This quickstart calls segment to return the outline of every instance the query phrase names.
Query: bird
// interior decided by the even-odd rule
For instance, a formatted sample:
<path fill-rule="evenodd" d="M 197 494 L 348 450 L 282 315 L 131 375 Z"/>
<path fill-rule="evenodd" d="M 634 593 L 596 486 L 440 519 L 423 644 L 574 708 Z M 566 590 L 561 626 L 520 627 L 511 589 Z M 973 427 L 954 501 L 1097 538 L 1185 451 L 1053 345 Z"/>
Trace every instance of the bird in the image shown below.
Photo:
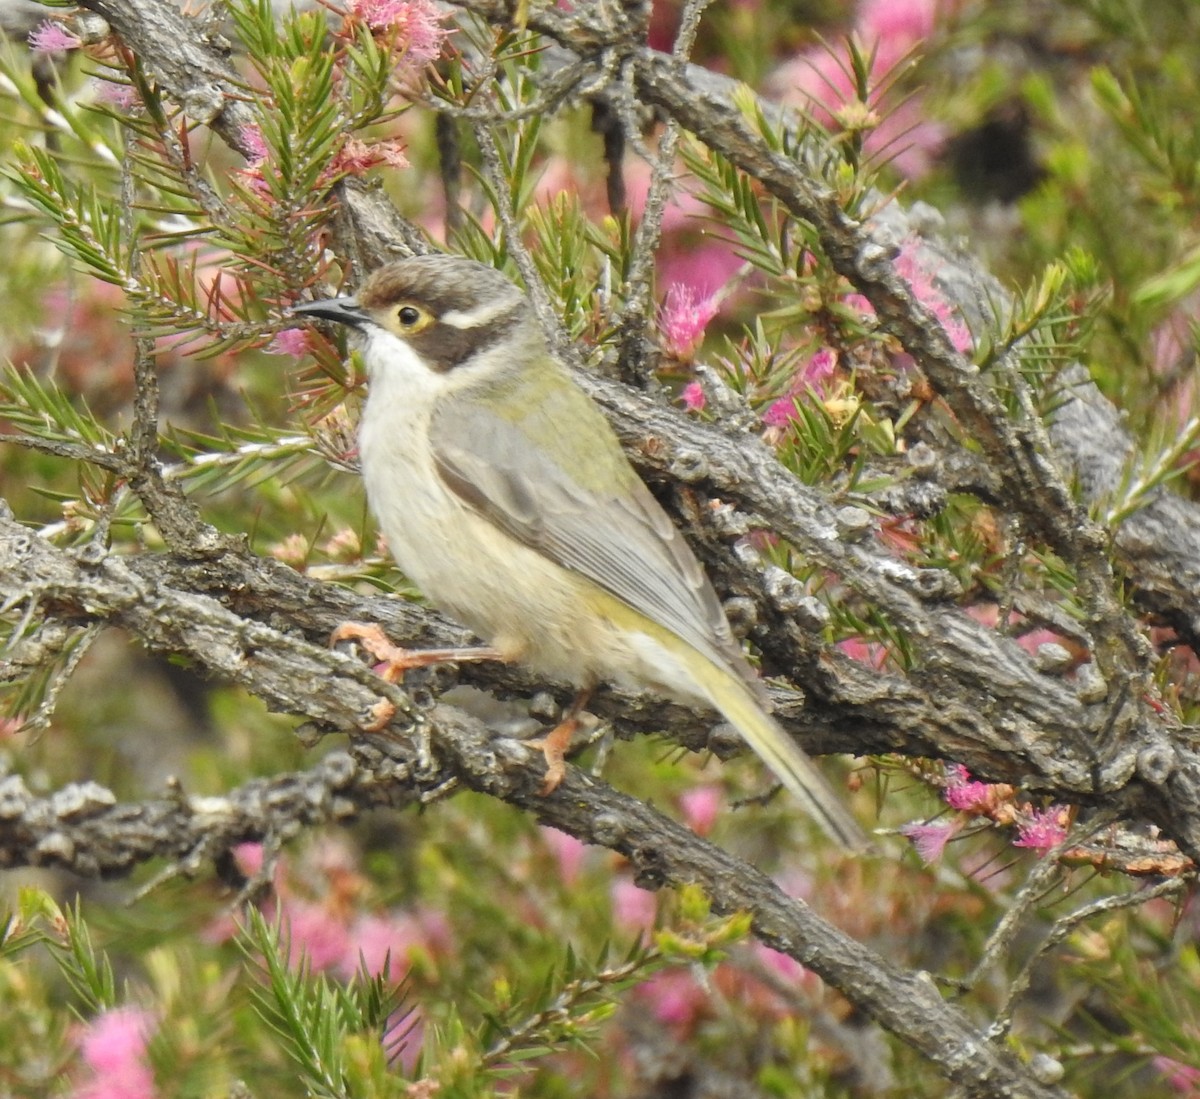
<path fill-rule="evenodd" d="M 358 452 L 368 502 L 397 565 L 431 602 L 472 630 L 486 645 L 468 649 L 407 651 L 391 645 L 380 629 L 347 623 L 334 637 L 356 636 L 399 677 L 404 669 L 447 659 L 493 659 L 517 663 L 580 691 L 558 727 L 542 741 L 548 770 L 542 792 L 549 795 L 565 775 L 564 753 L 591 690 L 604 682 L 632 691 L 649 689 L 674 700 L 723 715 L 832 839 L 851 852 L 864 849 L 867 840 L 856 820 L 810 759 L 770 715 L 768 692 L 736 642 L 717 594 L 685 539 L 632 467 L 606 417 L 551 350 L 528 296 L 498 269 L 463 257 L 438 253 L 391 261 L 369 273 L 355 294 L 294 305 L 290 315 L 335 322 L 353 331 L 367 375 L 367 395 L 359 423 Z"/>

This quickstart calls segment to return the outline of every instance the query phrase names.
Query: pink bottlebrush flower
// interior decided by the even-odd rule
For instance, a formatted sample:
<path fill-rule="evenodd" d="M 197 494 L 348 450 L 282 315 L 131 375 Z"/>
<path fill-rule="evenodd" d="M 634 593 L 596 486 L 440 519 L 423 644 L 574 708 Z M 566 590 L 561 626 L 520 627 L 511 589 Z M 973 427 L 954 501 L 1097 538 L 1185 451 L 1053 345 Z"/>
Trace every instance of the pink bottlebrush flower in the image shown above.
<path fill-rule="evenodd" d="M 1167 1056 L 1160 1055 L 1153 1057 L 1151 1063 L 1173 1089 L 1182 1096 L 1193 1097 L 1200 1095 L 1200 1069 L 1186 1064 Z"/>
<path fill-rule="evenodd" d="M 296 358 L 303 357 L 310 350 L 308 329 L 294 327 L 280 330 L 264 350 L 267 354 L 284 355 Z"/>
<path fill-rule="evenodd" d="M 344 975 L 351 976 L 363 966 L 373 977 L 386 971 L 388 981 L 399 982 L 409 970 L 411 951 L 420 945 L 421 936 L 417 922 L 408 914 L 393 916 L 365 916 L 355 921 L 352 934 L 348 939 L 349 952 L 340 961 L 338 968 Z"/>
<path fill-rule="evenodd" d="M 146 1054 L 148 1038 L 154 1027 L 154 1018 L 148 1011 L 126 1007 L 106 1011 L 93 1020 L 80 1040 L 80 1051 L 92 1077 L 71 1093 L 73 1099 L 156 1099 L 157 1094 L 151 1069 Z"/>
<path fill-rule="evenodd" d="M 658 279 L 661 285 L 669 286 L 676 284 L 689 286 L 698 294 L 707 296 L 717 293 L 738 275 L 746 263 L 729 242 L 713 237 L 706 237 L 700 242 L 666 240 L 657 263 Z M 685 219 L 678 229 L 685 230 L 702 216 L 699 210 L 696 215 Z"/>
<path fill-rule="evenodd" d="M 830 347 L 820 347 L 796 372 L 786 393 L 768 406 L 761 419 L 767 427 L 785 428 L 798 419 L 797 403 L 807 400 L 810 392 L 823 393 L 828 382 L 835 372 L 839 359 L 838 353 Z"/>
<path fill-rule="evenodd" d="M 233 847 L 233 854 L 239 869 L 248 876 L 256 875 L 261 872 L 264 864 L 264 852 L 263 845 L 259 842 L 246 842 Z"/>
<path fill-rule="evenodd" d="M 657 914 L 658 899 L 656 894 L 642 889 L 636 885 L 629 878 L 621 877 L 614 882 L 611 888 L 611 899 L 614 923 L 624 930 L 637 931 L 649 931 L 654 925 Z"/>
<path fill-rule="evenodd" d="M 453 947 L 453 935 L 445 913 L 432 909 L 422 909 L 412 912 L 393 913 L 382 916 L 364 916 L 357 919 L 348 938 L 349 950 L 337 968 L 348 978 L 365 965 L 369 973 L 376 975 L 383 972 L 386 960 L 388 980 L 399 981 L 407 973 L 415 958 L 448 954 Z"/>
<path fill-rule="evenodd" d="M 911 840 L 924 865 L 931 865 L 942 857 L 946 845 L 952 837 L 962 829 L 961 821 L 942 821 L 925 823 L 913 822 L 900 827 L 900 832 Z"/>
<path fill-rule="evenodd" d="M 686 384 L 680 394 L 680 399 L 687 411 L 698 411 L 704 409 L 706 402 L 706 396 L 700 383 L 695 380 Z"/>
<path fill-rule="evenodd" d="M 957 764 L 949 769 L 948 784 L 944 792 L 945 801 L 954 809 L 970 812 L 985 812 L 995 805 L 995 791 L 993 786 L 987 783 L 971 780 L 967 768 Z"/>
<path fill-rule="evenodd" d="M 887 651 L 885 647 L 876 642 L 870 642 L 858 637 L 851 637 L 838 642 L 835 647 L 851 659 L 878 670 L 883 668 L 887 660 Z"/>
<path fill-rule="evenodd" d="M 121 110 L 129 110 L 136 106 L 140 100 L 136 89 L 130 84 L 104 79 L 97 79 L 95 86 L 96 100 Z"/>
<path fill-rule="evenodd" d="M 418 1004 L 406 1003 L 400 1012 L 393 1016 L 389 1022 L 383 1040 L 384 1049 L 390 1054 L 390 1063 L 399 1065 L 406 1075 L 413 1075 L 422 1051 L 425 1029 L 423 1014 Z M 416 1096 L 420 1094 L 415 1084 L 410 1087 L 409 1094 Z"/>
<path fill-rule="evenodd" d="M 919 254 L 919 240 L 914 236 L 909 236 L 902 245 L 895 261 L 896 272 L 907 281 L 914 296 L 939 322 L 955 349 L 962 353 L 968 352 L 973 346 L 973 341 L 970 333 L 957 311 L 936 287 L 932 274 L 924 265 Z"/>
<path fill-rule="evenodd" d="M 308 561 L 311 547 L 307 538 L 300 534 L 292 534 L 279 543 L 270 547 L 268 551 L 271 556 L 297 569 L 302 569 Z"/>
<path fill-rule="evenodd" d="M 722 810 L 724 797 L 722 788 L 715 784 L 706 784 L 684 792 L 680 798 L 680 807 L 686 824 L 700 836 L 707 836 L 711 831 Z"/>
<path fill-rule="evenodd" d="M 241 126 L 240 134 L 248 164 L 252 167 L 257 167 L 268 158 L 269 149 L 259 126 L 252 124 Z"/>
<path fill-rule="evenodd" d="M 838 353 L 834 349 L 827 347 L 820 347 L 808 360 L 797 376 L 797 382 L 801 387 L 814 389 L 820 391 L 825 383 L 833 376 L 839 361 Z"/>
<path fill-rule="evenodd" d="M 349 0 L 348 13 L 365 22 L 372 31 L 389 31 L 395 33 L 406 61 L 413 67 L 422 68 L 440 56 L 442 45 L 449 32 L 444 23 L 447 17 L 431 0 Z"/>
<path fill-rule="evenodd" d="M 336 968 L 351 952 L 351 937 L 347 925 L 323 905 L 297 900 L 287 900 L 281 905 L 282 927 L 289 948 L 288 961 L 290 966 L 297 967 L 303 955 L 314 972 Z"/>
<path fill-rule="evenodd" d="M 83 43 L 81 39 L 60 23 L 50 20 L 45 20 L 27 36 L 28 46 L 36 53 L 45 53 L 69 51 L 81 47 Z"/>
<path fill-rule="evenodd" d="M 559 876 L 563 884 L 569 886 L 574 884 L 578 879 L 587 855 L 587 845 L 569 834 L 548 826 L 544 826 L 539 829 L 543 842 L 554 857 L 558 865 Z"/>
<path fill-rule="evenodd" d="M 362 547 L 358 532 L 351 528 L 342 528 L 336 532 L 327 540 L 322 548 L 325 554 L 332 560 L 353 561 L 360 559 Z"/>
<path fill-rule="evenodd" d="M 924 174 L 944 141 L 943 129 L 925 118 L 917 98 L 891 103 L 875 89 L 864 109 L 858 102 L 847 59 L 822 46 L 808 50 L 779 68 L 770 81 L 771 89 L 788 104 L 805 108 L 822 124 L 838 128 L 852 122 L 874 123 L 865 140 L 868 153 L 883 153 L 901 174 L 912 179 Z M 937 0 L 871 0 L 858 7 L 854 31 L 872 57 L 870 85 L 878 90 L 887 74 L 901 64 L 907 54 L 933 31 Z"/>
<path fill-rule="evenodd" d="M 674 284 L 669 287 L 659 313 L 659 327 L 662 337 L 664 351 L 673 358 L 682 361 L 690 361 L 702 339 L 707 326 L 720 309 L 718 295 L 700 297 L 690 285 Z"/>
<path fill-rule="evenodd" d="M 1067 810 L 1065 806 L 1053 805 L 1045 810 L 1035 810 L 1028 821 L 1018 824 L 1018 839 L 1014 841 L 1014 846 L 1034 849 L 1043 854 L 1062 842 L 1067 837 Z"/>
<path fill-rule="evenodd" d="M 409 163 L 399 142 L 395 141 L 383 141 L 370 144 L 351 136 L 345 142 L 331 164 L 329 174 L 334 176 L 349 175 L 355 176 L 363 174 L 370 169 L 382 165 L 398 168 L 408 167 Z"/>
<path fill-rule="evenodd" d="M 855 30 L 868 42 L 894 43 L 898 40 L 908 45 L 929 37 L 933 32 L 938 0 L 867 0 L 857 8 Z"/>
<path fill-rule="evenodd" d="M 755 958 L 769 971 L 790 985 L 799 984 L 810 973 L 800 963 L 790 956 L 759 942 L 753 942 L 751 946 L 751 951 Z"/>
<path fill-rule="evenodd" d="M 762 415 L 762 421 L 767 427 L 782 428 L 786 427 L 797 418 L 796 399 L 794 395 L 789 394 L 771 403 Z"/>
<path fill-rule="evenodd" d="M 681 1029 L 690 1026 L 704 1011 L 708 1004 L 708 997 L 705 991 L 697 982 L 688 969 L 673 969 L 660 972 L 638 987 L 639 996 L 648 1001 L 654 1016 L 663 1024 Z"/>
<path fill-rule="evenodd" d="M 841 302 L 845 307 L 858 313 L 865 320 L 873 320 L 876 316 L 874 308 L 864 295 L 854 292 L 841 297 Z"/>

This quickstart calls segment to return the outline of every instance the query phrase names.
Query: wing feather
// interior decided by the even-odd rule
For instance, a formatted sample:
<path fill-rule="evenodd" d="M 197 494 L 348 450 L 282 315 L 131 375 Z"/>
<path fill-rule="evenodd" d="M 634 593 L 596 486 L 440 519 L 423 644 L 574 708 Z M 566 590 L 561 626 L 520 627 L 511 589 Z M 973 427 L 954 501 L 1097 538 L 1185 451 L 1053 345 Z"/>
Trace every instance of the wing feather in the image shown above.
<path fill-rule="evenodd" d="M 568 381 L 563 382 L 575 396 L 553 411 L 553 424 L 546 410 L 531 406 L 520 424 L 490 411 L 485 402 L 458 400 L 446 403 L 435 417 L 432 434 L 435 468 L 453 492 L 511 536 L 559 564 L 582 575 L 705 654 L 712 662 L 734 669 L 757 688 L 759 684 L 732 637 L 719 600 L 686 542 L 624 457 L 602 414 Z M 546 450 L 547 432 L 554 431 L 555 458 Z M 589 453 L 583 441 L 602 442 Z M 604 466 L 607 476 L 595 475 Z"/>

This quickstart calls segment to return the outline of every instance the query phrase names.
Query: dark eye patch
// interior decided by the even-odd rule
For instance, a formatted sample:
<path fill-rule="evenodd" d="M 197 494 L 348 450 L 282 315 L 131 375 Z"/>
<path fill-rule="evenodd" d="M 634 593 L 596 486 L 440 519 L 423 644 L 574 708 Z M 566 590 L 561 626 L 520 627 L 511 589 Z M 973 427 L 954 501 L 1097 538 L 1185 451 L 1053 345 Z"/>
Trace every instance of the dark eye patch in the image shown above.
<path fill-rule="evenodd" d="M 442 374 L 467 362 L 474 356 L 501 342 L 526 318 L 528 307 L 524 299 L 515 301 L 512 308 L 483 325 L 459 330 L 451 325 L 436 322 L 411 334 L 406 334 L 405 339 L 418 351 L 429 368 Z"/>

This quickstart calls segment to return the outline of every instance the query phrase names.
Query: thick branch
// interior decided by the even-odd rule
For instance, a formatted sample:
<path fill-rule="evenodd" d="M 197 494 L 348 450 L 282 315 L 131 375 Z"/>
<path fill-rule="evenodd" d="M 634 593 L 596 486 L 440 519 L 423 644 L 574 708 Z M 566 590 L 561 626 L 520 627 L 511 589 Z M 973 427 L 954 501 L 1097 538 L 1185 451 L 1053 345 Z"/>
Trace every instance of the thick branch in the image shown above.
<path fill-rule="evenodd" d="M 365 750 L 366 774 L 339 753 L 310 774 L 253 783 L 225 798 L 188 799 L 182 796 L 140 807 L 115 807 L 106 791 L 91 785 L 69 788 L 44 801 L 31 798 L 18 779 L 0 786 L 0 862 L 67 865 L 84 873 L 118 873 L 152 856 L 189 860 L 218 852 L 232 843 L 285 831 L 288 821 L 310 822 L 349 814 L 368 805 L 401 803 L 452 778 L 530 812 L 544 822 L 626 855 L 647 887 L 695 882 L 706 888 L 719 912 L 750 911 L 757 934 L 821 975 L 864 1011 L 929 1057 L 970 1095 L 1049 1096 L 1060 1093 L 1037 1084 L 1007 1053 L 983 1043 L 966 1016 L 944 1003 L 929 980 L 903 973 L 825 922 L 804 904 L 785 896 L 768 878 L 645 805 L 573 770 L 553 798 L 539 796 L 543 766 L 539 752 L 519 742 L 492 738 L 483 726 L 452 708 L 438 707 L 425 718 L 409 711 L 408 729 L 428 721 L 446 769 L 420 771 L 420 749 L 402 738 L 398 765 L 373 747 Z M 67 619 L 109 617 L 152 649 L 185 655 L 210 674 L 234 680 L 278 708 L 303 715 L 323 726 L 351 731 L 379 683 L 353 661 L 259 623 L 239 619 L 212 599 L 141 579 L 116 558 L 81 561 L 0 518 L 0 595 L 32 594 Z"/>

